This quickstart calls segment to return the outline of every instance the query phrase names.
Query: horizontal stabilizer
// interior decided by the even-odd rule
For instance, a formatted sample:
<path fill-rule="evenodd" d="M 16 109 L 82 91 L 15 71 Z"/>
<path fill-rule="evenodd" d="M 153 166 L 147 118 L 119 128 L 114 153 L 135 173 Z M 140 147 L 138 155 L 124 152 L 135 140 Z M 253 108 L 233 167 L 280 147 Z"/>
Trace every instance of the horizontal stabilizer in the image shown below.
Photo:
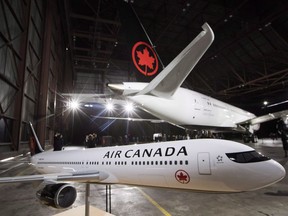
<path fill-rule="evenodd" d="M 171 97 L 174 93 L 181 85 L 192 70 L 201 58 L 212 43 L 214 39 L 214 34 L 212 30 L 206 22 L 202 27 L 203 31 L 169 64 L 166 68 L 164 68 L 162 72 L 149 83 L 143 90 L 138 93 L 138 95 L 149 94 L 156 96 L 167 98 Z"/>
<path fill-rule="evenodd" d="M 249 124 L 254 125 L 269 121 L 274 120 L 280 118 L 286 117 L 288 114 L 288 110 L 284 110 L 282 111 L 281 111 L 273 113 L 269 113 L 269 114 L 257 117 L 254 118 L 243 122 L 238 123 L 238 125 L 245 124 Z"/>

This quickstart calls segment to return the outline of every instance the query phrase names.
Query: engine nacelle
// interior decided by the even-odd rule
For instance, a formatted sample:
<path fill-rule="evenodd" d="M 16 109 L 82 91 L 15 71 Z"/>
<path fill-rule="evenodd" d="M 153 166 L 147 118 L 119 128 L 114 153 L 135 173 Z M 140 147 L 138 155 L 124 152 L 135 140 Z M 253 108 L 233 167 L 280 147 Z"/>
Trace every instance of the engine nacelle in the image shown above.
<path fill-rule="evenodd" d="M 63 183 L 58 183 L 60 184 L 48 184 L 42 189 L 38 190 L 36 194 L 37 198 L 41 200 L 44 204 L 52 206 L 58 208 L 66 208 L 70 207 L 75 201 L 77 196 L 76 188 L 71 185 Z"/>

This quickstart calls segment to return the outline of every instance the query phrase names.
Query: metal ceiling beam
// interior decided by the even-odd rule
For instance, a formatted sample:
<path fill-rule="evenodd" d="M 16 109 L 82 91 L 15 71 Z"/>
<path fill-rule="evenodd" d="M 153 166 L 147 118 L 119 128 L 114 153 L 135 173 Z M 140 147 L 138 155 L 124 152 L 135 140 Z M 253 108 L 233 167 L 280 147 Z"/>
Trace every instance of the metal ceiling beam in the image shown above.
<path fill-rule="evenodd" d="M 118 40 L 115 38 L 113 38 L 103 34 L 104 33 L 99 34 L 101 33 L 94 34 L 96 35 L 89 33 L 91 32 L 82 32 L 84 31 L 80 32 L 74 31 L 73 34 L 73 36 L 81 37 L 82 38 L 93 39 L 97 39 L 102 41 L 106 41 L 115 43 Z"/>
<path fill-rule="evenodd" d="M 77 66 L 74 66 L 75 70 L 84 70 L 96 72 L 97 71 L 101 71 L 106 72 L 107 70 L 107 68 L 95 68 L 91 66 L 92 67 L 86 67 L 82 65 L 80 66 L 81 65 Z M 76 72 L 80 72 L 82 71 L 78 71 Z"/>
<path fill-rule="evenodd" d="M 74 13 L 71 13 L 70 16 L 71 18 L 80 19 L 87 20 L 89 21 L 102 23 L 107 24 L 119 26 L 122 24 L 119 21 L 111 20 L 100 18 L 99 17 L 97 18 L 85 15 L 78 14 Z"/>
<path fill-rule="evenodd" d="M 103 54 L 111 55 L 113 52 L 112 50 L 100 50 L 96 49 L 98 50 L 93 50 L 92 48 L 78 47 L 74 47 L 73 50 L 78 51 L 92 52 L 90 53 L 95 52 Z"/>
<path fill-rule="evenodd" d="M 84 56 L 79 55 L 75 55 L 74 58 L 74 60 L 79 61 L 85 61 L 99 63 L 107 63 L 108 61 L 108 59 L 96 57 Z"/>
<path fill-rule="evenodd" d="M 245 87 L 253 85 L 256 85 L 264 81 L 264 82 L 270 81 L 276 77 L 277 76 L 283 77 L 288 76 L 288 68 L 271 74 L 266 74 L 268 75 L 252 80 L 248 81 L 242 84 L 243 86 L 243 88 L 242 88 L 245 92 L 245 94 L 260 90 L 258 89 L 260 88 L 255 88 L 257 89 L 250 91 L 252 90 L 247 91 L 246 92 Z M 235 86 L 219 91 L 218 94 L 229 94 L 227 93 L 234 91 L 232 90 L 237 90 L 237 93 L 239 89 L 239 85 L 238 85 L 236 86 Z M 277 82 L 276 84 L 274 81 L 273 85 L 271 84 L 269 85 L 268 83 L 268 87 L 274 86 L 279 83 Z M 267 86 L 264 86 L 262 85 L 261 89 L 262 89 Z M 279 82 L 279 79 L 278 80 Z"/>

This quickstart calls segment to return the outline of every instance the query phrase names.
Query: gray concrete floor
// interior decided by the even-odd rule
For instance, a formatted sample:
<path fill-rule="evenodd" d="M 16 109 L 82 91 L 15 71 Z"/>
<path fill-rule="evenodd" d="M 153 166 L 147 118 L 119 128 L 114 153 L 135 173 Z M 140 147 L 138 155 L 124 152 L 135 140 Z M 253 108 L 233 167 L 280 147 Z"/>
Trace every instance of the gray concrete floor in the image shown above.
<path fill-rule="evenodd" d="M 202 193 L 185 190 L 145 187 L 141 187 L 121 185 L 112 185 L 112 213 L 116 215 L 134 216 L 137 215 L 145 216 L 164 215 L 191 215 L 195 216 L 200 215 L 211 216 L 209 215 L 252 216 L 284 216 L 288 215 L 288 177 L 285 177 L 282 181 L 266 188 L 251 192 L 237 193 L 228 194 L 222 193 Z M 41 204 L 35 196 L 39 183 L 15 183 L 11 184 L 0 184 L 0 216 L 26 216 L 53 215 L 66 210 L 58 209 Z M 285 168 L 288 174 L 288 169 L 287 160 L 284 155 L 280 141 L 266 141 L 259 140 L 258 144 L 250 145 L 257 150 L 281 163 Z M 19 157 L 14 160 L 0 163 L 0 176 L 9 176 L 35 174 L 35 171 L 25 163 L 28 157 Z M 105 185 L 91 185 L 90 204 L 105 211 Z M 78 197 L 72 208 L 83 205 L 85 201 L 85 184 L 74 183 L 78 193 Z"/>

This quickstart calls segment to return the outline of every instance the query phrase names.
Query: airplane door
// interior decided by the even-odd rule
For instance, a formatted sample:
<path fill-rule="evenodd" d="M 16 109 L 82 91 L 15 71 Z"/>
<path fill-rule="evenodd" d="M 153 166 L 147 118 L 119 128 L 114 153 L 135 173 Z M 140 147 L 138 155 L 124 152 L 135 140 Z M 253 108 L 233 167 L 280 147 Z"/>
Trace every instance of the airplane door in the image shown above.
<path fill-rule="evenodd" d="M 207 152 L 200 152 L 202 153 L 198 153 L 198 171 L 200 175 L 211 175 L 210 158 L 210 154 Z"/>

